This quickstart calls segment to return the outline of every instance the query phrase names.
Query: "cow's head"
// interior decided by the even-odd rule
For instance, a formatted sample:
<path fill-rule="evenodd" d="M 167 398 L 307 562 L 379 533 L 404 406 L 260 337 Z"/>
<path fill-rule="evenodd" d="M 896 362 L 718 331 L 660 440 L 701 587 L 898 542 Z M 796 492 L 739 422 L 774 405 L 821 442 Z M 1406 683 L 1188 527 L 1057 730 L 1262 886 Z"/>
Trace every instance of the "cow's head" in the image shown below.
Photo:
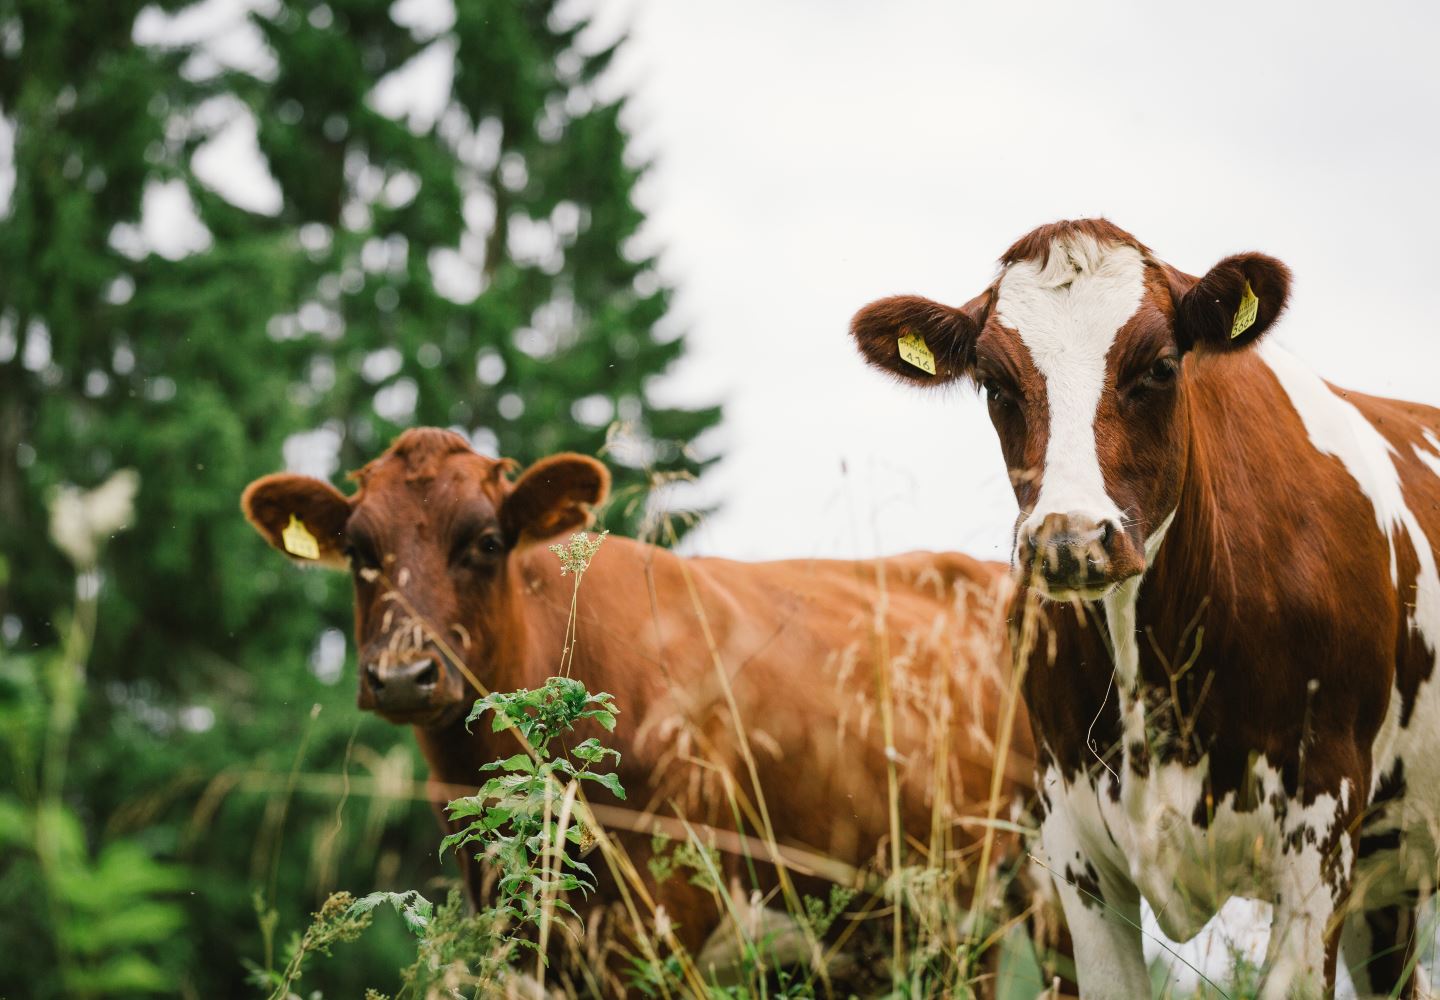
<path fill-rule="evenodd" d="M 1013 549 L 1014 564 L 1043 594 L 1094 599 L 1142 571 L 1178 502 L 1191 439 L 1186 393 L 1191 354 L 1240 351 L 1254 344 L 1285 308 L 1290 272 L 1276 259 L 1253 252 L 1227 257 L 1198 280 L 1155 259 L 1144 245 L 1103 219 L 1045 225 L 1020 240 L 1002 256 L 999 276 L 985 291 L 958 309 L 910 295 L 879 300 L 858 312 L 851 331 L 868 362 L 911 383 L 928 386 L 970 379 L 983 388 L 1020 508 Z M 918 366 L 901 358 L 900 337 L 923 338 Z M 915 357 L 916 339 L 907 339 L 906 352 Z"/>
<path fill-rule="evenodd" d="M 486 458 L 474 452 L 462 436 L 443 430 L 424 428 L 404 432 L 384 454 L 352 475 L 360 488 L 349 498 L 321 480 L 294 474 L 269 475 L 250 484 L 241 501 L 246 518 L 271 545 L 295 561 L 353 573 L 360 682 L 359 705 L 396 722 L 438 726 L 455 718 L 478 696 L 466 673 L 485 684 L 499 658 L 516 654 L 514 553 L 530 544 L 590 523 L 590 508 L 607 496 L 609 472 L 595 460 L 570 453 L 543 458 L 511 482 L 512 461 Z"/>

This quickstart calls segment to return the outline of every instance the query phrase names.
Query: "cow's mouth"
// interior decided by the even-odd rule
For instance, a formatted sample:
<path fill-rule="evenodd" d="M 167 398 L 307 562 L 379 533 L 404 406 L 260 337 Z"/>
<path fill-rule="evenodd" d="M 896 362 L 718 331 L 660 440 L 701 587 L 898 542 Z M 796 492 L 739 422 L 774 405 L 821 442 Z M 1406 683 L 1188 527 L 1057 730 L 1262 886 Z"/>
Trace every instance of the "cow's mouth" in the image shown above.
<path fill-rule="evenodd" d="M 1102 600 L 1114 592 L 1124 581 L 1120 580 L 1098 583 L 1089 583 L 1077 585 L 1067 585 L 1048 582 L 1042 575 L 1032 575 L 1029 583 L 1030 589 L 1047 602 L 1064 603 L 1076 600 L 1089 603 Z"/>

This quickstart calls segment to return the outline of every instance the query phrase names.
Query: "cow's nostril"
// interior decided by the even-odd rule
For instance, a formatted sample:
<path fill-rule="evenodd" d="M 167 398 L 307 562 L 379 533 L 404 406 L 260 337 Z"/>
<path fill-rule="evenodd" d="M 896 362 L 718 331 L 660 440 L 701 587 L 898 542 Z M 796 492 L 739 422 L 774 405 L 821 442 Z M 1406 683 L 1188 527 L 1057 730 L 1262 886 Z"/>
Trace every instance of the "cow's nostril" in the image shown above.
<path fill-rule="evenodd" d="M 384 687 L 384 682 L 376 665 L 372 663 L 366 666 L 365 671 L 367 680 L 373 689 L 378 690 Z"/>
<path fill-rule="evenodd" d="M 438 682 L 438 665 L 433 658 L 426 661 L 425 667 L 417 674 L 415 679 L 418 686 L 432 686 Z"/>
<path fill-rule="evenodd" d="M 1100 533 L 1100 543 L 1103 548 L 1108 549 L 1112 542 L 1114 533 L 1114 524 L 1109 521 L 1102 522 Z"/>

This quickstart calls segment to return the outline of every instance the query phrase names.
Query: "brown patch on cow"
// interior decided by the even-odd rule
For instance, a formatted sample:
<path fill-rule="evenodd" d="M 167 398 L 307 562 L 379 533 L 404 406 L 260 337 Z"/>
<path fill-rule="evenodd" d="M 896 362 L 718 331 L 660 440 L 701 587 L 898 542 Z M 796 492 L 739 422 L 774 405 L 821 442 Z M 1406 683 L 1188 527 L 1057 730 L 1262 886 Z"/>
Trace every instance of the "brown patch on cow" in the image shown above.
<path fill-rule="evenodd" d="M 1098 873 L 1091 862 L 1086 860 L 1078 870 L 1067 863 L 1063 877 L 1078 890 L 1079 899 L 1087 909 L 1103 910 L 1106 905 Z"/>
<path fill-rule="evenodd" d="M 1090 239 L 1102 245 L 1130 246 L 1148 258 L 1151 250 L 1129 233 L 1104 218 L 1093 219 L 1063 220 L 1040 226 L 1020 238 L 1000 256 L 1000 265 L 1007 267 L 1022 261 L 1037 261 L 1043 266 L 1048 263 L 1052 250 L 1058 242 L 1078 236 Z"/>
<path fill-rule="evenodd" d="M 403 479 L 408 482 L 425 482 L 435 477 L 446 458 L 454 454 L 474 454 L 470 444 L 462 435 L 447 429 L 424 427 L 409 429 L 401 433 L 382 455 L 349 474 L 349 478 L 359 484 L 361 488 L 384 468 L 400 465 L 403 469 Z M 494 465 L 508 464 L 513 469 L 514 463 L 509 460 L 502 460 Z"/>
<path fill-rule="evenodd" d="M 1440 433 L 1440 411 L 1422 404 L 1381 398 L 1339 389 L 1335 390 L 1370 416 L 1372 424 L 1393 448 L 1391 458 L 1399 472 L 1406 505 L 1414 512 L 1433 547 L 1440 534 L 1440 480 L 1416 453 L 1417 449 L 1433 456 L 1440 457 L 1425 435 Z M 1395 683 L 1401 695 L 1400 726 L 1409 727 L 1420 687 L 1434 675 L 1437 650 L 1430 649 L 1418 631 L 1410 626 L 1418 595 L 1419 562 L 1415 552 L 1415 541 L 1403 527 L 1395 528 L 1400 604 L 1404 611 L 1396 631 Z"/>

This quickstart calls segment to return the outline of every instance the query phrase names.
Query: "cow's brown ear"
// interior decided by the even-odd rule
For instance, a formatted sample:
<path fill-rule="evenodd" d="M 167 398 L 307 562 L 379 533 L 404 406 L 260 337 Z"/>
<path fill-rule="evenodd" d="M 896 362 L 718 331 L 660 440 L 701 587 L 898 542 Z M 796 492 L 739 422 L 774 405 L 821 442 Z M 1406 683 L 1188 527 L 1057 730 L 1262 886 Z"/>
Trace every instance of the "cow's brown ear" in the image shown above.
<path fill-rule="evenodd" d="M 1256 342 L 1278 318 L 1287 304 L 1290 281 L 1290 270 L 1278 259 L 1259 253 L 1245 253 L 1224 258 L 1177 299 L 1176 330 L 1182 348 L 1223 352 L 1246 347 Z"/>
<path fill-rule="evenodd" d="M 861 309 L 852 319 L 851 332 L 861 353 L 870 364 L 913 384 L 928 386 L 950 383 L 969 374 L 973 367 L 975 345 L 989 308 L 989 290 L 958 309 L 918 296 L 895 296 L 875 301 Z"/>
<path fill-rule="evenodd" d="M 252 482 L 243 493 L 241 503 L 244 515 L 267 542 L 299 564 L 346 571 L 348 564 L 343 552 L 345 526 L 351 512 L 350 501 L 330 484 L 308 476 L 283 473 L 266 476 Z"/>
<path fill-rule="evenodd" d="M 543 540 L 565 531 L 589 526 L 593 517 L 592 508 L 607 498 L 611 476 L 604 465 L 589 457 L 571 453 L 563 453 L 544 458 L 530 466 L 516 481 L 500 507 L 500 522 L 508 544 L 512 547 Z"/>

